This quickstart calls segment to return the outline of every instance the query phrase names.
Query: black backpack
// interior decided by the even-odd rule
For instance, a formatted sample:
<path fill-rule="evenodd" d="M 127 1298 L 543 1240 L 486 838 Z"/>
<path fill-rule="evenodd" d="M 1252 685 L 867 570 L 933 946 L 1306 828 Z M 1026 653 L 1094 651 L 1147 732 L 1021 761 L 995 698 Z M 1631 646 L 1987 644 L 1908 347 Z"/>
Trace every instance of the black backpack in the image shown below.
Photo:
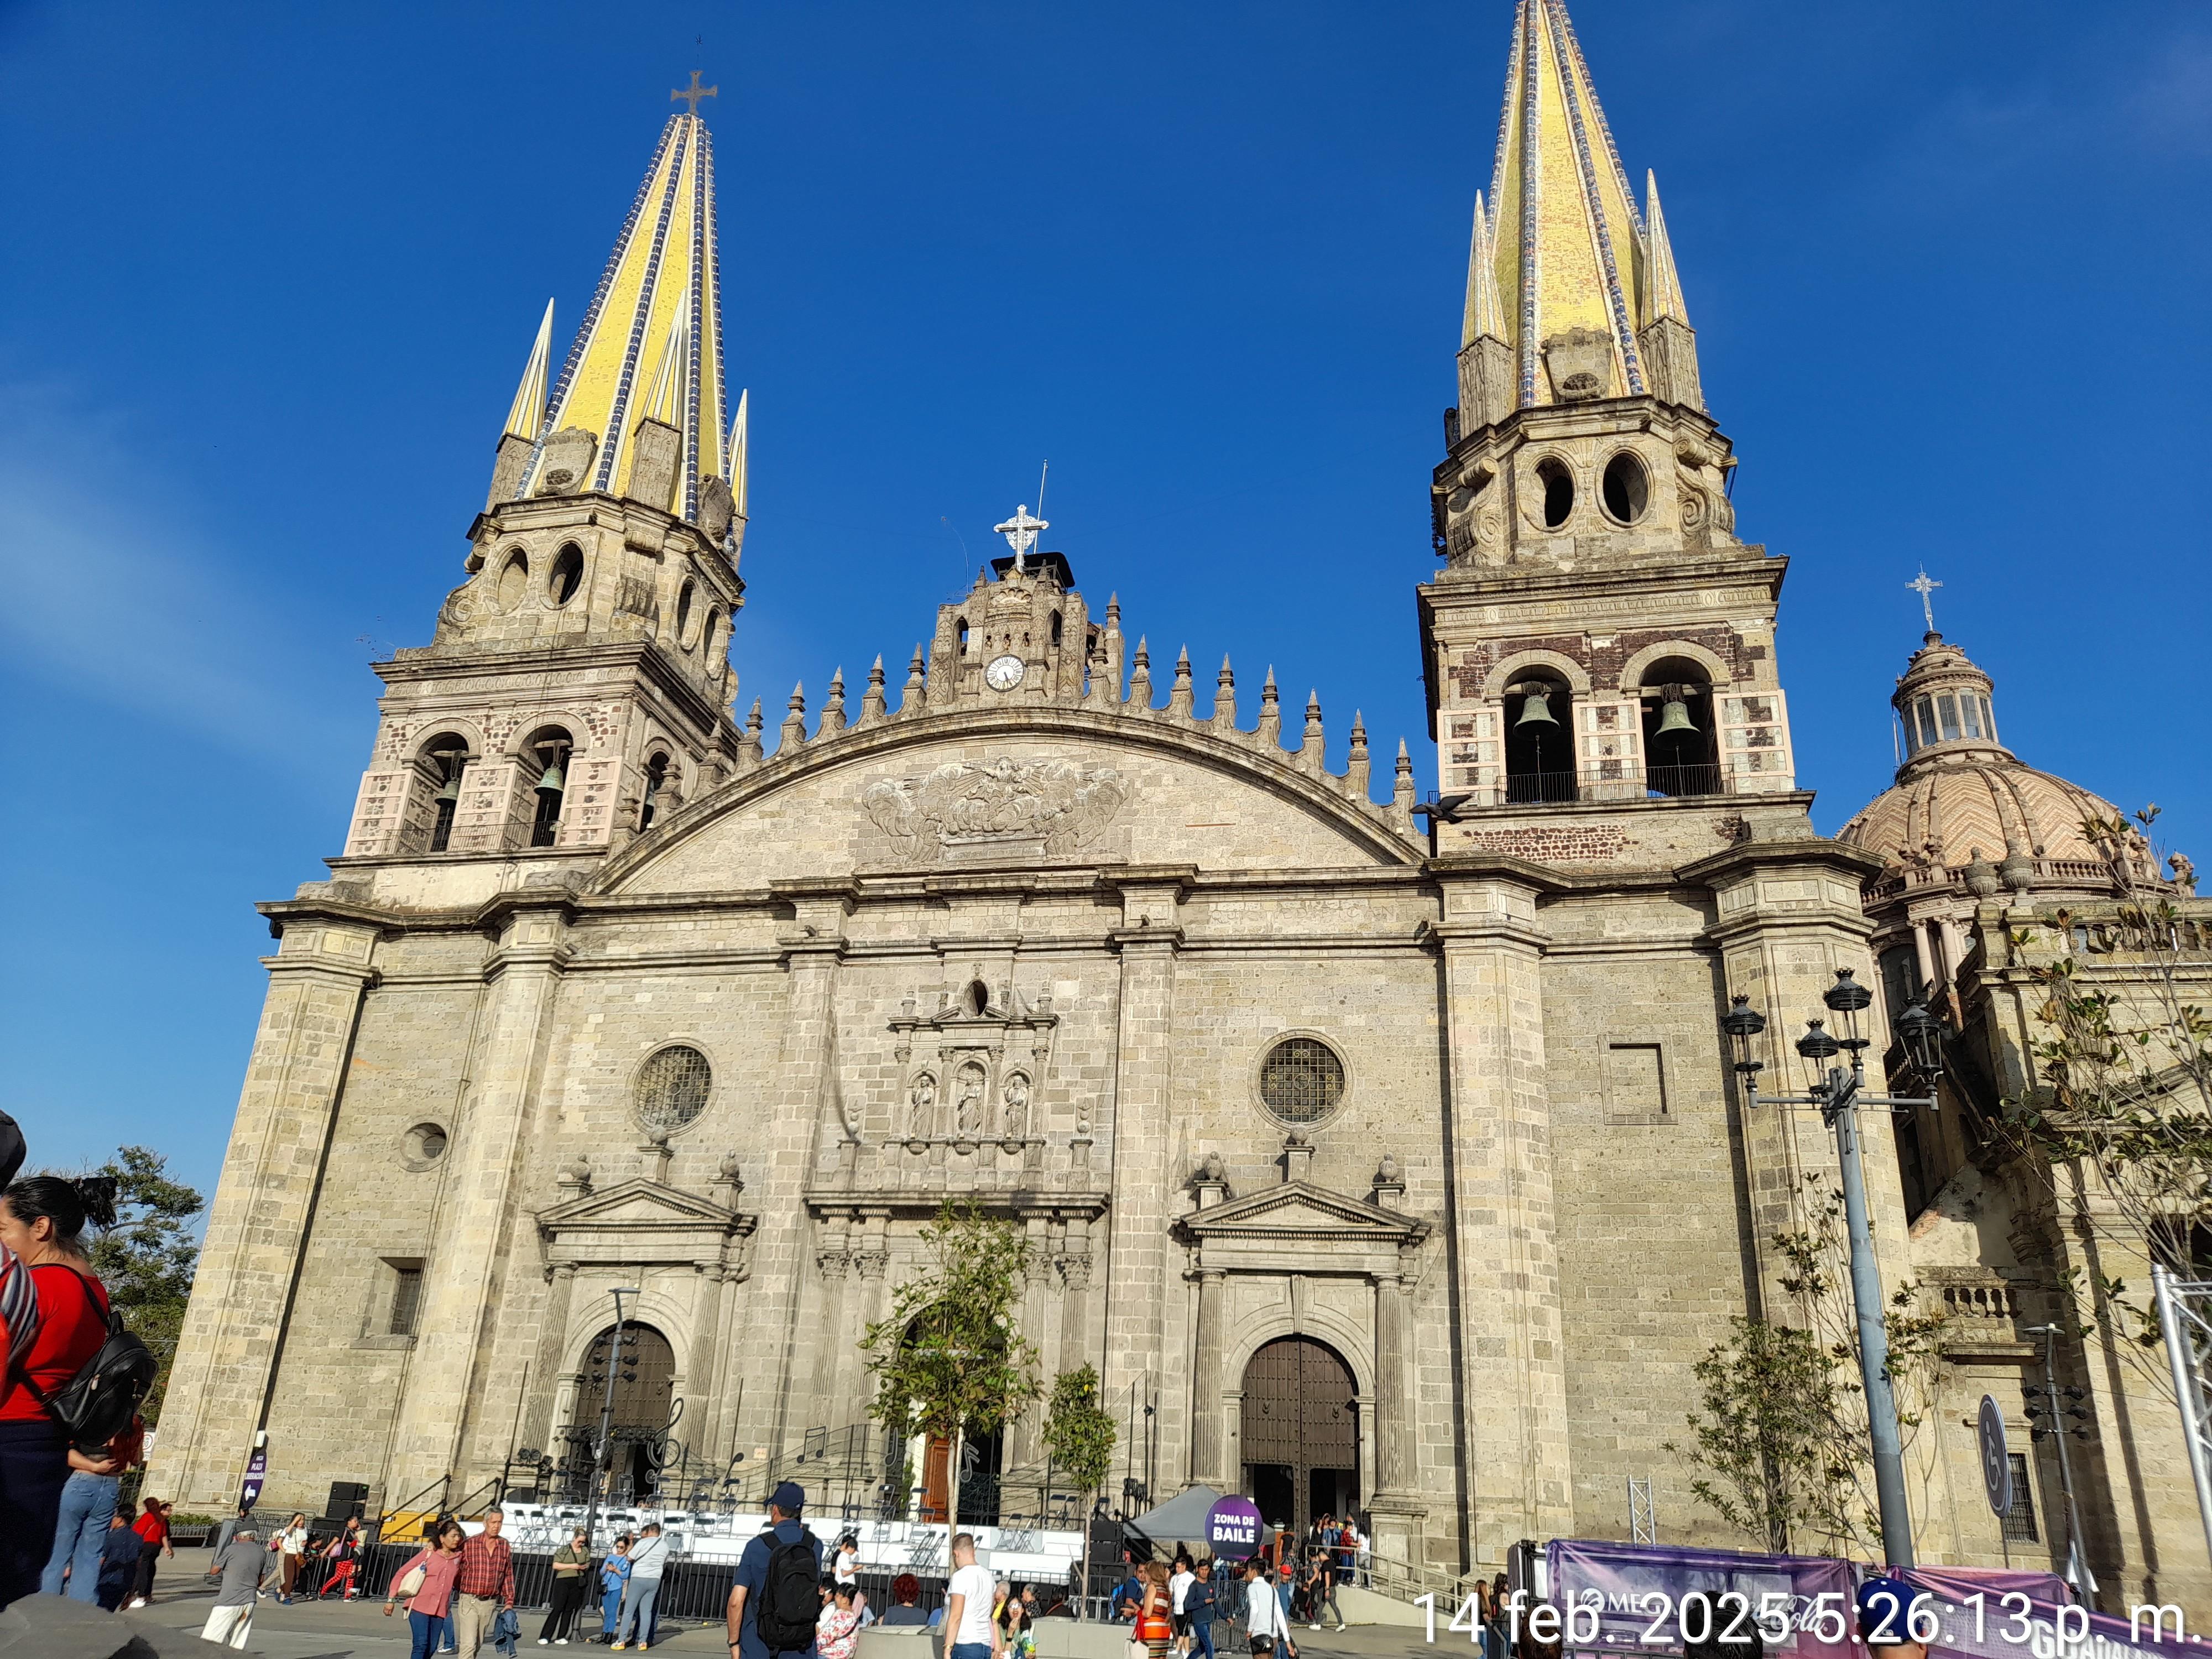
<path fill-rule="evenodd" d="M 761 1535 L 770 1545 L 767 1569 L 755 1613 L 756 1632 L 771 1654 L 800 1651 L 812 1645 L 821 1607 L 817 1547 L 811 1531 L 802 1528 L 802 1539 L 791 1544 L 779 1541 L 772 1527 Z"/>
<path fill-rule="evenodd" d="M 158 1377 L 159 1363 L 143 1341 L 126 1329 L 120 1316 L 111 1305 L 107 1314 L 107 1334 L 101 1346 L 68 1383 L 50 1396 L 25 1373 L 18 1372 L 20 1380 L 78 1450 L 90 1455 L 100 1452 L 128 1427 Z M 88 1299 L 92 1294 L 91 1281 L 78 1273 Z"/>

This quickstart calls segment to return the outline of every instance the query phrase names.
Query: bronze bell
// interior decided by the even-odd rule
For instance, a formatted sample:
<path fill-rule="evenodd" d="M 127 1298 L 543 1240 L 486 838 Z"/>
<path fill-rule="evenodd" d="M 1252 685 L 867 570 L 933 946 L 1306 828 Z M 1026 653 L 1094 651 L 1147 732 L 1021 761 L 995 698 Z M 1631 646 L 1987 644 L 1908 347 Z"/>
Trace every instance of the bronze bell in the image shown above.
<path fill-rule="evenodd" d="M 1697 734 L 1698 730 L 1689 715 L 1686 705 L 1678 689 L 1671 687 L 1662 708 L 1662 719 L 1654 736 L 1663 737 L 1674 733 Z"/>
<path fill-rule="evenodd" d="M 440 787 L 432 798 L 435 803 L 458 803 L 459 797 L 459 778 L 465 762 L 464 757 L 453 756 L 445 761 L 445 775 Z"/>
<path fill-rule="evenodd" d="M 537 793 L 559 795 L 565 790 L 565 776 L 562 757 L 557 755 L 548 763 L 535 787 Z"/>
<path fill-rule="evenodd" d="M 1515 723 L 1516 728 L 1534 726 L 1557 726 L 1558 722 L 1548 708 L 1548 694 L 1541 689 L 1530 689 L 1525 694 L 1522 709 Z"/>

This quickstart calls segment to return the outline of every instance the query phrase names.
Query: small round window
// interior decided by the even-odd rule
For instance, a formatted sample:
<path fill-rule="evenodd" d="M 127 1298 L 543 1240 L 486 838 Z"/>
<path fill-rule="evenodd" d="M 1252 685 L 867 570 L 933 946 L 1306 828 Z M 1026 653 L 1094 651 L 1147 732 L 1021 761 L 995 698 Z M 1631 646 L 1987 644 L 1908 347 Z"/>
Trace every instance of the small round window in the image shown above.
<path fill-rule="evenodd" d="M 1575 494 L 1573 477 L 1566 465 L 1556 457 L 1547 457 L 1536 466 L 1536 476 L 1542 490 L 1542 517 L 1547 528 L 1557 530 L 1566 524 L 1573 510 Z"/>
<path fill-rule="evenodd" d="M 708 1100 L 712 1074 L 705 1055 L 694 1048 L 678 1045 L 662 1049 L 650 1058 L 640 1073 L 636 1086 L 635 1115 L 640 1123 L 650 1132 L 672 1133 L 686 1127 L 700 1115 Z"/>
<path fill-rule="evenodd" d="M 1263 1103 L 1276 1118 L 1291 1126 L 1307 1126 L 1319 1121 L 1333 1112 L 1342 1098 L 1346 1080 L 1343 1062 L 1328 1045 L 1311 1037 L 1291 1037 L 1276 1043 L 1267 1054 L 1260 1071 L 1260 1090 Z"/>
<path fill-rule="evenodd" d="M 423 1121 L 410 1127 L 402 1138 L 402 1162 L 411 1170 L 427 1170 L 442 1158 L 448 1147 L 448 1133 L 441 1125 Z"/>
<path fill-rule="evenodd" d="M 497 602 L 501 609 L 511 611 L 521 603 L 526 595 L 529 578 L 529 567 L 526 554 L 518 549 L 509 556 L 501 571 L 496 584 Z"/>

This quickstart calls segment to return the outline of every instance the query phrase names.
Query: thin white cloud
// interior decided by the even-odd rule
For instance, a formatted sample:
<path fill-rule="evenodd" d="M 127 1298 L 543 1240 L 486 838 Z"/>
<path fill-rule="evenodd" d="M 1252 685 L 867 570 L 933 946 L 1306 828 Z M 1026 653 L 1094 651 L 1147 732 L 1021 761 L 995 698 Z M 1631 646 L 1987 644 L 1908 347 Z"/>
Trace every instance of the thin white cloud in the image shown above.
<path fill-rule="evenodd" d="M 191 493 L 164 489 L 123 441 L 114 419 L 74 410 L 62 388 L 16 382 L 0 386 L 0 564 L 9 600 L 0 610 L 0 636 L 15 668 L 157 725 L 273 763 L 325 754 L 349 739 L 325 706 L 298 688 L 328 690 L 331 665 L 313 660 L 306 638 L 235 580 L 234 562 L 181 517 Z"/>

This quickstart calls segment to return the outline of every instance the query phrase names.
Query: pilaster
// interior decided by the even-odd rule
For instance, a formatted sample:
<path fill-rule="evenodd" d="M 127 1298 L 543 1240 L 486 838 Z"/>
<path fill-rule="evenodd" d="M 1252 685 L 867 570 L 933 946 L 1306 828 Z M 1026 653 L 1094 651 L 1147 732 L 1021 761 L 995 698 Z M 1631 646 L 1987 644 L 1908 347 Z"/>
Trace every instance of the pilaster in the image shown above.
<path fill-rule="evenodd" d="M 1447 1068 L 1443 1091 L 1448 1222 L 1461 1429 L 1467 1482 L 1462 1543 L 1471 1564 L 1500 1561 L 1512 1540 L 1571 1534 L 1572 1513 L 1560 1284 L 1556 1246 L 1540 963 L 1547 937 L 1536 917 L 1537 884 L 1505 875 L 1439 866 L 1443 918 L 1434 931 L 1441 946 Z"/>
<path fill-rule="evenodd" d="M 262 960 L 270 979 L 199 1262 L 200 1283 L 223 1286 L 222 1296 L 194 1297 L 186 1314 L 167 1391 L 165 1427 L 151 1465 L 161 1486 L 188 1507 L 229 1507 L 274 1382 L 343 1091 L 345 1070 L 363 1003 L 378 975 L 373 962 L 378 929 L 362 921 L 301 920 L 285 927 L 277 954 Z"/>

